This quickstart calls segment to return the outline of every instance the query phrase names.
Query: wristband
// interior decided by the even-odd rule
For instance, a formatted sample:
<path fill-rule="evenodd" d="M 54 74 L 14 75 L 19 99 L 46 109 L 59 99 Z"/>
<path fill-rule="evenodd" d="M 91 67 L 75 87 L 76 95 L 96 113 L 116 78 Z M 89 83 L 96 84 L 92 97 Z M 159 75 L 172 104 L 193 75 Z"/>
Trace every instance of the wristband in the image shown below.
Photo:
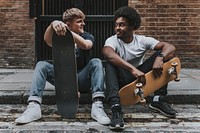
<path fill-rule="evenodd" d="M 163 57 L 163 61 L 164 60 L 164 56 L 161 52 L 160 54 L 159 52 L 158 57 Z"/>
<path fill-rule="evenodd" d="M 159 52 L 158 57 L 163 57 L 164 59 L 164 56 L 161 52 L 160 54 Z"/>

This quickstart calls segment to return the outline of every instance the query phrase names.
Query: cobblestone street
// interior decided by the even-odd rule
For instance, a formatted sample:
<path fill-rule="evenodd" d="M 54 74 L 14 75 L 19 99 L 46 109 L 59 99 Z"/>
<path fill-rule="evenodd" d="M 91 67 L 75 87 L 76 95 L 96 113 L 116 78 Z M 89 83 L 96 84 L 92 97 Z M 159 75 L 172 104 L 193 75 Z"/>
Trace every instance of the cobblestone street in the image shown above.
<path fill-rule="evenodd" d="M 64 119 L 57 115 L 56 106 L 54 105 L 48 106 L 50 105 L 43 105 L 42 108 L 43 117 L 39 120 L 28 124 L 22 125 L 16 125 L 14 122 L 15 118 L 20 115 L 23 111 L 27 105 L 1 105 L 0 116 L 0 132 L 5 133 L 17 132 L 20 133 L 52 133 L 56 132 L 60 133 L 71 132 L 113 132 L 107 127 L 109 126 L 104 126 L 99 124 L 93 120 L 90 116 L 90 105 L 85 105 L 80 105 L 78 112 L 75 119 Z M 148 106 L 137 105 L 132 107 L 123 107 L 123 109 L 126 125 L 126 129 L 122 132 L 136 132 L 163 133 L 170 132 L 189 133 L 200 132 L 200 105 L 172 105 L 179 113 L 175 119 L 171 119 L 160 115 L 156 113 L 149 112 Z M 110 111 L 106 105 L 105 110 L 110 115 Z"/>

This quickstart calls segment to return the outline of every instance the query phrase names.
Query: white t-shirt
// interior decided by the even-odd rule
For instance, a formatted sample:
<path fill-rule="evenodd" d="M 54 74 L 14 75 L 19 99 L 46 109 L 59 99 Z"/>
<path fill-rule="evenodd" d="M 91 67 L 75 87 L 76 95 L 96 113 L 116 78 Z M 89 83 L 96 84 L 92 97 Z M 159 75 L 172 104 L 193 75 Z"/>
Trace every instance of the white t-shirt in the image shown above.
<path fill-rule="evenodd" d="M 104 48 L 105 46 L 109 46 L 114 49 L 114 50 L 120 57 L 126 61 L 130 62 L 130 63 L 136 67 L 142 64 L 143 62 L 143 60 L 146 50 L 153 50 L 155 46 L 155 45 L 159 43 L 159 41 L 151 37 L 147 37 L 140 35 L 133 34 L 133 38 L 134 38 L 132 42 L 127 44 L 128 43 L 123 42 L 121 39 L 117 38 L 117 35 L 114 35 L 108 38 L 105 42 Z"/>

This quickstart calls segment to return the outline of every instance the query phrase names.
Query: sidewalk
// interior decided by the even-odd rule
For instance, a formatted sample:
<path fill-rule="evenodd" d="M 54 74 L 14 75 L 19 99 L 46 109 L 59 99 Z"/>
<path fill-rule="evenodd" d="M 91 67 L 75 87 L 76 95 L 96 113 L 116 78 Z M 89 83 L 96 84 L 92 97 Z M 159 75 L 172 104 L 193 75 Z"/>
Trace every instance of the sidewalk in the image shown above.
<path fill-rule="evenodd" d="M 32 75 L 34 70 L 30 69 L 0 69 L 0 103 L 3 104 L 22 103 L 26 103 L 27 97 L 28 97 L 31 84 Z M 181 69 L 181 73 L 180 75 L 181 81 L 177 82 L 173 81 L 169 83 L 168 90 L 168 99 L 171 103 L 180 104 L 196 104 L 200 103 L 200 70 L 196 69 Z M 43 99 L 43 104 L 55 104 L 55 92 L 54 88 L 51 84 L 47 83 L 45 89 Z M 82 94 L 81 99 L 82 103 L 90 103 L 90 96 Z"/>
<path fill-rule="evenodd" d="M 91 118 L 90 114 L 91 104 L 84 104 L 86 103 L 90 103 L 90 97 L 81 94 L 81 101 L 84 101 L 79 105 L 78 112 L 74 119 L 65 119 L 57 114 L 57 109 L 55 103 L 55 94 L 54 87 L 47 82 L 44 94 L 42 108 L 42 118 L 39 120 L 28 124 L 22 125 L 15 125 L 14 120 L 26 109 L 26 102 L 30 88 L 33 70 L 27 69 L 0 69 L 0 133 L 22 132 L 39 133 L 50 133 L 85 132 L 93 132 L 97 133 L 104 132 L 112 132 L 108 127 L 99 124 Z M 171 119 L 149 111 L 148 104 L 144 105 L 145 106 L 138 105 L 123 107 L 124 118 L 126 125 L 126 129 L 122 132 L 137 132 L 160 133 L 167 132 L 192 133 L 196 133 L 200 132 L 200 70 L 192 69 L 182 69 L 180 77 L 181 78 L 181 82 L 170 82 L 168 88 L 169 92 L 168 99 L 172 104 L 172 107 L 179 112 L 175 119 Z M 105 110 L 109 117 L 111 116 L 111 111 L 107 104 L 105 104 Z"/>

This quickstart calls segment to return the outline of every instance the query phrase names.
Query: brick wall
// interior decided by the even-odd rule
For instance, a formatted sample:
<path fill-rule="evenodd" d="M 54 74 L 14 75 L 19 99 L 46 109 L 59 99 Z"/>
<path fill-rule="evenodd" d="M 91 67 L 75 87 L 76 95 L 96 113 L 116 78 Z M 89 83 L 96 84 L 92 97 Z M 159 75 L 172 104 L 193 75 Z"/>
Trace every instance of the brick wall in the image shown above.
<path fill-rule="evenodd" d="M 177 54 L 181 59 L 183 67 L 188 68 L 200 68 L 200 4 L 200 0 L 129 0 L 129 5 L 137 9 L 141 15 L 142 19 L 142 25 L 137 33 L 155 37 L 157 39 L 168 42 L 176 46 L 177 50 Z M 35 50 L 34 43 L 35 23 L 34 19 L 29 18 L 29 0 L 0 0 L 0 67 L 7 68 L 34 68 L 34 54 Z"/>
<path fill-rule="evenodd" d="M 7 68 L 30 68 L 34 66 L 34 31 L 35 27 L 34 20 L 29 18 L 29 0 L 0 0 L 0 67 Z"/>
<path fill-rule="evenodd" d="M 181 59 L 182 63 L 182 67 L 189 68 L 200 68 L 200 0 L 129 0 L 129 5 L 137 9 L 141 15 L 142 19 L 142 25 L 137 33 L 144 34 L 148 36 L 152 36 L 161 41 L 165 41 L 170 43 L 176 46 L 177 50 L 177 54 Z"/>

